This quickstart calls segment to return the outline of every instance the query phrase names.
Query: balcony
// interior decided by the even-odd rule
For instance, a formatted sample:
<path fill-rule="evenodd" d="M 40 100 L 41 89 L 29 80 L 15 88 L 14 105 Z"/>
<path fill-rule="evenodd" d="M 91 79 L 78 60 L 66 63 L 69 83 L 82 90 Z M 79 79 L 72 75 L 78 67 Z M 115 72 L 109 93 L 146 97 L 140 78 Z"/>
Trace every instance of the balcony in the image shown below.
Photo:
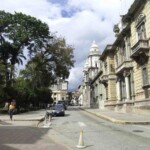
<path fill-rule="evenodd" d="M 101 80 L 102 83 L 106 83 L 108 80 L 108 75 L 102 75 Z"/>
<path fill-rule="evenodd" d="M 130 60 L 126 61 L 124 61 L 121 65 L 116 68 L 116 73 L 120 73 L 124 71 L 125 69 L 129 69 L 132 68 L 132 61 Z"/>
<path fill-rule="evenodd" d="M 142 39 L 140 40 L 131 48 L 132 50 L 131 58 L 133 58 L 133 59 L 138 56 L 142 54 L 140 53 L 147 53 L 149 49 L 149 47 L 148 40 L 146 39 Z"/>

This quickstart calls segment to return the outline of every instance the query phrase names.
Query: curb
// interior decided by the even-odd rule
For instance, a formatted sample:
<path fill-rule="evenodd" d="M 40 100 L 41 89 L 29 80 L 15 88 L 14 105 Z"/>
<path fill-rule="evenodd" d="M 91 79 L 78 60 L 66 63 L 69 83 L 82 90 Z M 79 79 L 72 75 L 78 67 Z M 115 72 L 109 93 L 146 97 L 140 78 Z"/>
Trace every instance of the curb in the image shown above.
<path fill-rule="evenodd" d="M 13 121 L 40 121 L 44 119 L 44 117 L 43 117 L 39 119 L 30 118 L 32 119 L 13 119 Z M 0 119 L 0 121 L 10 121 L 10 119 Z"/>
<path fill-rule="evenodd" d="M 34 126 L 38 127 L 41 122 L 45 120 L 43 119 L 46 117 L 42 117 L 39 119 L 32 119 L 34 118 L 30 119 L 15 119 L 12 121 L 37 121 L 36 125 Z M 7 119 L 1 119 L 0 122 L 2 122 L 6 121 L 6 122 L 11 120 Z"/>
<path fill-rule="evenodd" d="M 132 121 L 118 120 L 104 115 L 98 114 L 100 113 L 96 113 L 83 109 L 83 108 L 81 109 L 89 113 L 101 118 L 116 124 L 128 124 L 141 125 L 150 125 L 150 121 Z"/>

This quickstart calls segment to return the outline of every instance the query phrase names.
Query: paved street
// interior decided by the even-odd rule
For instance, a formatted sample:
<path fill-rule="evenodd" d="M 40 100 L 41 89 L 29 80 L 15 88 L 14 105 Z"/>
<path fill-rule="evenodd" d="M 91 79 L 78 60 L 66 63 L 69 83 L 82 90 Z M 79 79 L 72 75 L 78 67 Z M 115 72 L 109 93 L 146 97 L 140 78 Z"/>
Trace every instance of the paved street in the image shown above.
<path fill-rule="evenodd" d="M 102 113 L 101 111 L 89 109 L 90 110 L 84 110 L 77 107 L 69 107 L 67 111 L 65 117 L 56 117 L 52 118 L 50 127 L 44 128 L 45 121 L 43 121 L 46 110 L 35 111 L 21 114 L 18 115 L 14 115 L 14 121 L 10 121 L 8 115 L 0 115 L 0 150 L 31 150 L 35 149 L 40 150 L 74 150 L 79 149 L 75 146 L 79 144 L 79 137 L 81 134 L 81 130 L 83 130 L 83 137 L 84 145 L 86 150 L 150 150 L 150 125 L 134 124 L 122 124 L 115 122 L 113 122 L 114 118 L 119 119 L 122 121 L 130 119 L 132 121 L 130 116 L 127 114 L 111 114 L 111 112 L 106 112 Z M 132 118 L 137 120 L 133 120 L 139 122 L 142 116 L 133 115 Z M 149 117 L 145 117 L 144 121 L 148 121 Z M 97 113 L 100 114 L 98 117 Z"/>
<path fill-rule="evenodd" d="M 32 149 L 41 150 L 50 150 L 48 149 L 55 150 L 67 150 L 68 148 L 64 146 L 60 143 L 56 143 L 51 136 L 49 132 L 50 132 L 50 128 L 38 128 L 37 126 L 39 122 L 40 121 L 44 118 L 45 112 L 45 110 L 41 110 L 39 111 L 35 111 L 27 113 L 20 114 L 18 115 L 14 115 L 14 121 L 10 121 L 8 115 L 0 115 L 0 120 L 1 118 L 0 125 L 0 150 L 34 150 Z"/>
<path fill-rule="evenodd" d="M 82 109 L 74 108 L 72 107 L 67 110 L 66 115 L 65 117 L 57 117 L 53 118 L 52 123 L 51 135 L 53 135 L 54 139 L 57 141 L 66 145 L 71 149 L 74 150 L 79 149 L 75 147 L 77 146 L 79 140 L 80 132 L 83 128 L 83 139 L 85 144 L 86 150 L 149 150 L 150 148 L 150 126 L 148 125 L 137 125 L 119 124 L 115 124 L 90 114 L 85 111 L 80 110 Z"/>
<path fill-rule="evenodd" d="M 57 143 L 53 141 L 52 137 L 48 136 L 49 130 L 50 129 L 40 128 L 31 127 L 17 126 L 18 127 L 12 126 L 8 126 L 4 127 L 0 127 L 0 150 L 34 150 L 32 149 L 41 150 L 49 150 L 47 149 L 56 150 L 64 150 L 68 149 L 66 148 L 60 144 Z"/>

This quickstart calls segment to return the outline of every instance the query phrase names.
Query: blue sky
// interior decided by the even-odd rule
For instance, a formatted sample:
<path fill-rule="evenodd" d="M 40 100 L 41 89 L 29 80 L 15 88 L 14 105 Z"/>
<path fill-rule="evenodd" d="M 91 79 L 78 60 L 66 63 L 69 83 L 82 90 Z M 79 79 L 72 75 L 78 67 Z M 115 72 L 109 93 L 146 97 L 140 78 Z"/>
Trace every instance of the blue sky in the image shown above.
<path fill-rule="evenodd" d="M 69 0 L 46 0 L 54 4 L 58 4 L 62 6 L 66 5 L 68 1 Z"/>
<path fill-rule="evenodd" d="M 70 73 L 69 82 L 69 89 L 77 89 L 80 84 L 82 84 L 83 74 L 83 68 L 91 46 L 94 39 L 102 52 L 107 44 L 112 44 L 115 39 L 113 29 L 114 24 L 118 23 L 120 19 L 120 15 L 125 14 L 130 6 L 134 0 L 29 0 L 31 1 L 23 0 L 1 0 L 0 9 L 12 13 L 17 12 L 21 12 L 25 14 L 33 16 L 39 19 L 48 24 L 52 32 L 56 32 L 58 36 L 66 37 L 67 44 L 71 45 L 75 48 L 74 52 L 75 58 L 76 64 L 75 62 L 75 67 L 71 69 Z"/>
<path fill-rule="evenodd" d="M 62 9 L 61 13 L 63 18 L 70 18 L 74 16 L 77 12 L 80 12 L 80 10 L 76 8 L 72 8 L 72 9 L 65 10 L 67 9 Z"/>

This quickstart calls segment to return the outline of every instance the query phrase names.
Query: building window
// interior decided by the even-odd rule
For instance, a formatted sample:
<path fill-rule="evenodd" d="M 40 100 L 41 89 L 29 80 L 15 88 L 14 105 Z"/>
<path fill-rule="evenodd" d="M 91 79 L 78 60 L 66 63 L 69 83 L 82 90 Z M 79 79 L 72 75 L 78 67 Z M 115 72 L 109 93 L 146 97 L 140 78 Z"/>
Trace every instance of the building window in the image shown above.
<path fill-rule="evenodd" d="M 138 40 L 145 39 L 146 39 L 146 34 L 145 23 L 144 22 L 137 27 Z"/>
<path fill-rule="evenodd" d="M 146 39 L 146 30 L 145 26 L 146 18 L 144 14 L 142 12 L 138 17 L 136 21 L 136 26 L 137 30 L 138 40 L 145 39 Z"/>
<path fill-rule="evenodd" d="M 126 58 L 129 59 L 131 54 L 130 43 L 130 39 L 129 35 L 126 39 L 126 55 L 127 53 Z"/>
<path fill-rule="evenodd" d="M 148 74 L 146 66 L 145 68 L 144 66 L 142 70 L 143 78 L 143 84 L 144 86 L 149 84 L 148 78 Z"/>
<path fill-rule="evenodd" d="M 106 102 L 108 99 L 108 84 L 106 87 Z"/>
<path fill-rule="evenodd" d="M 131 79 L 131 75 L 130 73 L 128 77 L 129 81 L 128 79 L 129 91 L 129 95 L 131 100 L 131 92 L 132 94 L 131 85 L 132 87 L 131 83 L 132 83 Z"/>

